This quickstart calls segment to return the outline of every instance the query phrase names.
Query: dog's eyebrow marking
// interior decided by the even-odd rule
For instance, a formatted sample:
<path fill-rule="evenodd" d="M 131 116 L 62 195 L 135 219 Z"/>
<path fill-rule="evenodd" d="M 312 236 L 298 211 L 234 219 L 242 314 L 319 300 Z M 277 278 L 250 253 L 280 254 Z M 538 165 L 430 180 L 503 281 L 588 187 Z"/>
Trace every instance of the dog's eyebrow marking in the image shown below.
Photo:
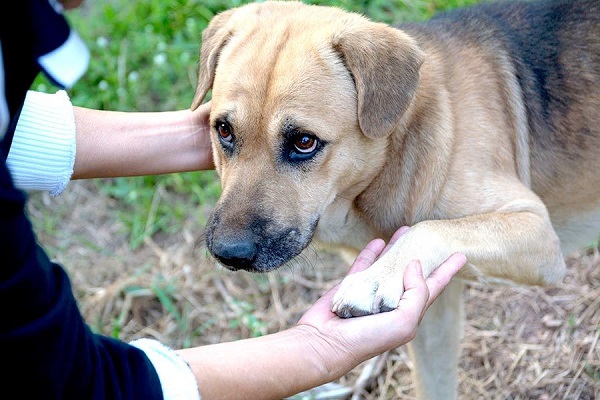
<path fill-rule="evenodd" d="M 283 122 L 281 131 L 283 135 L 284 138 L 291 138 L 291 137 L 299 132 L 309 132 L 311 131 L 300 126 L 299 125 L 294 119 L 290 118 L 286 118 Z"/>
<path fill-rule="evenodd" d="M 308 127 L 303 124 L 299 122 L 294 118 L 290 116 L 283 119 L 280 130 L 284 138 L 290 138 L 294 136 L 299 133 L 304 133 L 313 135 L 319 137 L 316 130 L 312 128 Z M 323 141 L 322 139 L 319 140 Z"/>
<path fill-rule="evenodd" d="M 227 122 L 232 125 L 233 125 L 234 120 L 233 122 L 231 116 L 232 115 L 232 111 L 229 110 L 219 113 L 215 119 L 215 121 L 220 120 L 222 120 Z"/>

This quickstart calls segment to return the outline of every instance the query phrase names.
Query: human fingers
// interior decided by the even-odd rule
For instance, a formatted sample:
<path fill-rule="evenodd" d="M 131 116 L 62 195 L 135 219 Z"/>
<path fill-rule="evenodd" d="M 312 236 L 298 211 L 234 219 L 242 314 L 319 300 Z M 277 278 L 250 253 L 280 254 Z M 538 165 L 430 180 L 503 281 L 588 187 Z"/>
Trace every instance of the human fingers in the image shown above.
<path fill-rule="evenodd" d="M 349 272 L 351 274 L 365 269 L 375 262 L 376 259 L 387 252 L 397 241 L 404 234 L 411 228 L 407 226 L 403 226 L 394 233 L 387 244 L 387 245 L 380 239 L 376 239 L 368 244 L 366 248 L 361 252 L 354 262 Z M 386 246 L 381 249 L 379 247 L 382 242 Z"/>
<path fill-rule="evenodd" d="M 402 235 L 408 231 L 409 227 L 402 227 L 394 233 L 388 245 L 381 239 L 375 239 L 368 243 L 366 247 L 362 250 L 356 258 L 347 274 L 352 274 L 366 269 L 371 266 L 382 253 L 384 248 L 388 248 L 396 242 Z M 299 324 L 307 323 L 312 324 L 322 323 L 326 320 L 330 319 L 334 315 L 331 311 L 330 306 L 331 301 L 339 285 L 337 285 L 327 292 L 320 298 L 315 303 L 299 320 Z"/>
<path fill-rule="evenodd" d="M 365 270 L 373 264 L 377 258 L 381 255 L 384 248 L 388 248 L 396 242 L 404 233 L 408 231 L 409 227 L 402 227 L 395 232 L 387 246 L 385 242 L 381 239 L 375 239 L 368 243 L 366 247 L 358 254 L 347 275 Z M 332 314 L 330 308 L 331 301 L 339 285 L 337 285 L 322 296 L 303 316 L 299 322 L 304 324 L 308 321 L 321 321 L 331 318 Z"/>
<path fill-rule="evenodd" d="M 208 117 L 210 113 L 211 105 L 211 101 L 209 101 L 202 104 L 198 107 L 199 112 L 203 114 L 208 118 Z"/>
<path fill-rule="evenodd" d="M 465 255 L 461 253 L 454 253 L 436 269 L 432 272 L 426 280 L 426 284 L 429 291 L 429 298 L 426 305 L 427 309 L 437 298 L 441 294 L 452 278 L 466 263 L 467 259 Z"/>
<path fill-rule="evenodd" d="M 316 301 L 314 305 L 303 315 L 299 321 L 299 324 L 311 324 L 318 325 L 331 318 L 335 315 L 331 311 L 331 301 L 339 285 L 337 285 L 328 291 Z M 349 274 L 357 272 L 365 269 L 372 265 L 385 246 L 385 242 L 381 239 L 374 239 L 361 251 L 353 263 L 349 271 Z"/>
<path fill-rule="evenodd" d="M 423 276 L 422 267 L 419 260 L 414 260 L 409 263 L 406 268 L 403 279 L 404 287 L 404 292 L 395 311 L 399 316 L 396 320 L 402 324 L 404 335 L 410 336 L 416 333 L 416 330 L 425 312 L 429 307 L 439 296 L 453 277 L 467 261 L 466 256 L 460 253 L 456 253 L 451 256 L 445 261 L 426 279 Z"/>
<path fill-rule="evenodd" d="M 427 308 L 438 297 L 450 280 L 466 261 L 464 255 L 456 253 L 438 267 L 439 271 L 426 281 L 423 275 L 421 264 L 417 259 L 407 265 L 403 279 L 404 291 L 397 308 L 393 311 L 355 318 L 339 319 L 328 308 L 328 301 L 318 312 L 314 312 L 315 305 L 298 323 L 320 327 L 320 332 L 326 332 L 332 343 L 342 343 L 344 348 L 352 354 L 364 354 L 369 357 L 405 344 L 414 339 L 420 322 Z"/>
<path fill-rule="evenodd" d="M 382 341 L 380 351 L 388 350 L 405 344 L 415 337 L 419 324 L 426 309 L 426 306 L 429 295 L 429 291 L 424 279 L 420 262 L 417 260 L 413 260 L 407 266 L 403 278 L 404 290 L 398 306 L 395 310 L 391 311 L 364 317 L 353 318 L 349 320 L 356 320 L 356 324 L 362 323 L 361 334 L 369 334 L 371 338 L 377 337 L 377 341 Z M 360 336 L 366 339 L 367 336 Z M 371 345 L 375 345 L 374 341 Z"/>
<path fill-rule="evenodd" d="M 424 311 L 430 296 L 429 289 L 423 276 L 421 264 L 419 260 L 413 260 L 407 266 L 403 277 L 404 291 L 399 304 L 399 308 L 408 311 L 408 307 L 410 307 L 411 311 L 418 312 L 418 316 Z"/>
<path fill-rule="evenodd" d="M 194 110 L 193 109 L 194 122 L 198 124 L 202 128 L 208 131 L 210 130 L 210 117 L 211 101 L 204 103 Z"/>

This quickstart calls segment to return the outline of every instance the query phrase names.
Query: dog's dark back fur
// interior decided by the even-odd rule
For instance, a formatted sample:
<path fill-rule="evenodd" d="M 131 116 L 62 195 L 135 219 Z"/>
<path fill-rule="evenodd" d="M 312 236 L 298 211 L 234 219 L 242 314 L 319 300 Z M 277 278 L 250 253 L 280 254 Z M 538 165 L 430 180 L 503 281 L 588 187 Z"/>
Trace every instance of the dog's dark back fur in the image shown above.
<path fill-rule="evenodd" d="M 442 14 L 424 23 L 401 25 L 401 29 L 426 40 L 452 41 L 452 48 L 461 43 L 467 46 L 481 46 L 482 54 L 492 59 L 498 55 L 507 55 L 519 84 L 526 111 L 531 159 L 532 188 L 543 197 L 548 182 L 556 183 L 566 163 L 569 171 L 577 171 L 587 166 L 579 165 L 587 152 L 594 151 L 600 146 L 600 2 L 595 0 L 522 1 L 521 2 L 503 1 L 483 4 Z M 561 169 L 548 168 L 549 164 L 561 166 Z M 564 176 L 562 180 L 568 181 L 571 177 Z"/>

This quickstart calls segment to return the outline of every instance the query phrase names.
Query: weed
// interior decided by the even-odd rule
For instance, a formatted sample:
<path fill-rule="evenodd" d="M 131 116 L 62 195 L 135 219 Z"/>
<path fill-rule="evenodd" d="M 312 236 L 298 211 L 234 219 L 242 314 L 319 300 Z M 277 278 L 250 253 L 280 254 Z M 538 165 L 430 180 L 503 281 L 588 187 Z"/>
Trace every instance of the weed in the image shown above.
<path fill-rule="evenodd" d="M 238 328 L 242 327 L 248 329 L 251 337 L 258 337 L 266 334 L 268 325 L 266 322 L 257 317 L 254 313 L 255 310 L 253 305 L 247 302 L 235 299 L 234 303 L 238 316 L 229 322 L 229 328 Z"/>

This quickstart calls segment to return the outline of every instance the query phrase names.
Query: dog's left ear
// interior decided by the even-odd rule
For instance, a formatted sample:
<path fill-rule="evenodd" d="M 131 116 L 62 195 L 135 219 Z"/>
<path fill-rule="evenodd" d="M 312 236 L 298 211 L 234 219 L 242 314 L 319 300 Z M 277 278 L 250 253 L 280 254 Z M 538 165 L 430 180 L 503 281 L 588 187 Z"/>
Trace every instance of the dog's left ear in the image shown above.
<path fill-rule="evenodd" d="M 360 128 L 368 138 L 382 138 L 390 134 L 400 121 L 414 97 L 419 79 L 419 70 L 425 56 L 412 38 L 403 32 L 384 24 L 352 19 L 333 36 L 333 47 L 341 56 L 343 61 L 352 75 L 356 85 L 358 100 L 358 116 Z"/>
<path fill-rule="evenodd" d="M 217 65 L 220 53 L 233 33 L 228 28 L 227 24 L 235 10 L 230 10 L 219 14 L 213 18 L 208 26 L 202 33 L 202 43 L 200 53 L 200 60 L 198 82 L 191 108 L 193 110 L 197 109 L 202 103 L 213 83 L 215 70 Z"/>

